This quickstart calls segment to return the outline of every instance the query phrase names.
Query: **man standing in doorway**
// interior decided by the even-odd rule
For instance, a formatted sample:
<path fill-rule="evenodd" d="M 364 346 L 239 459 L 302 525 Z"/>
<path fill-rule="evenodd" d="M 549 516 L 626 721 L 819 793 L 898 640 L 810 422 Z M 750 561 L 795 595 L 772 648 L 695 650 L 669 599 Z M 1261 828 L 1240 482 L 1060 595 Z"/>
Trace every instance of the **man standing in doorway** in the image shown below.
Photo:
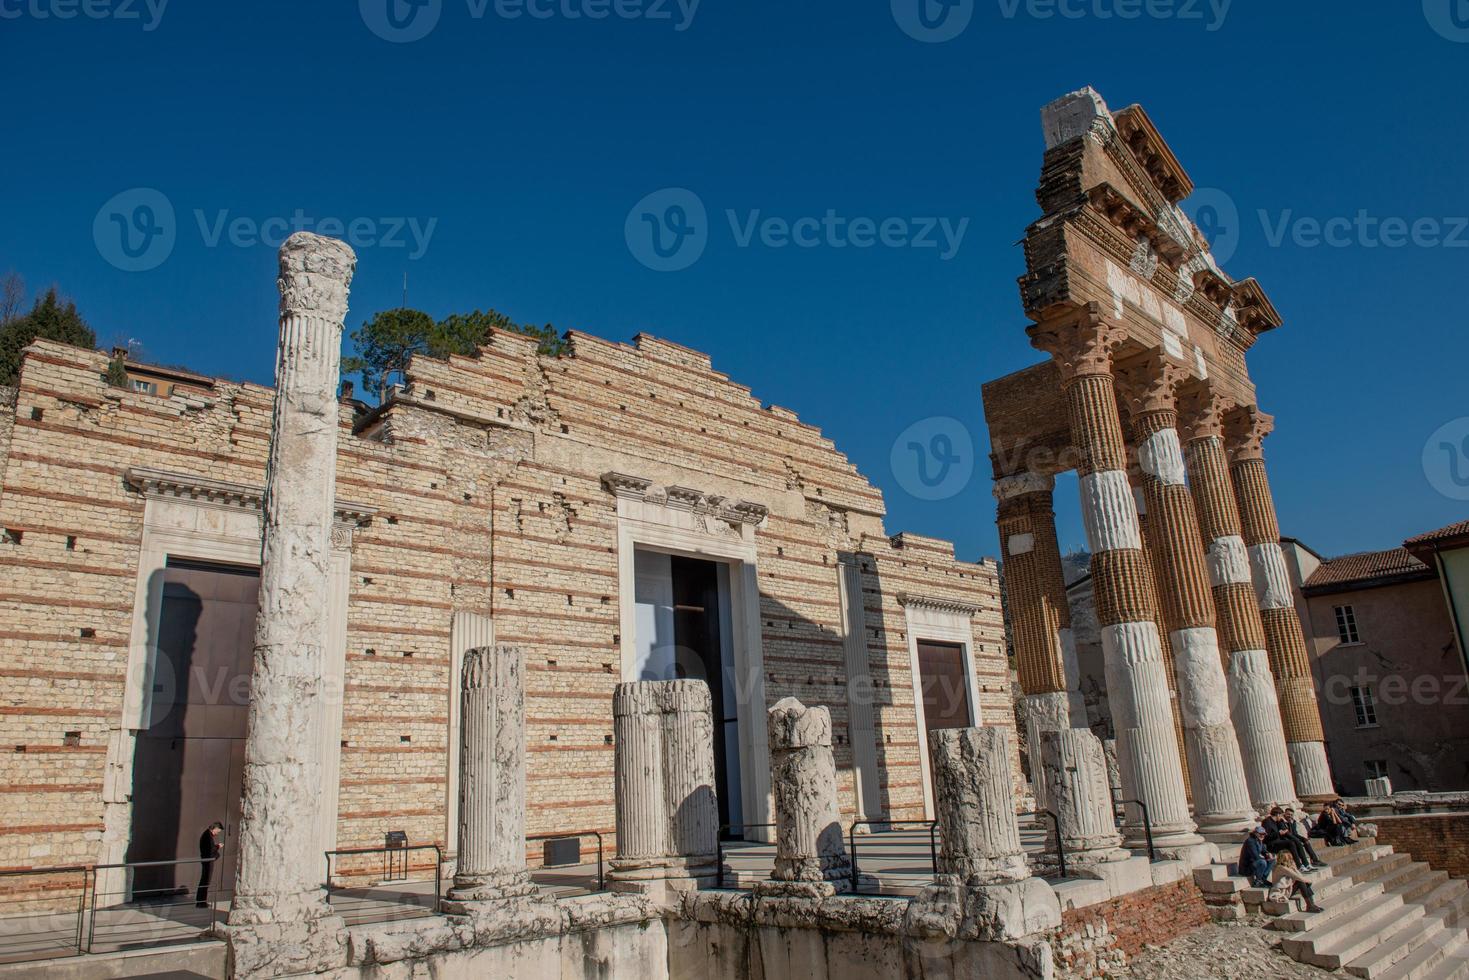
<path fill-rule="evenodd" d="M 222 852 L 224 829 L 222 823 L 215 821 L 202 833 L 198 843 L 201 861 L 200 881 L 196 893 L 196 908 L 209 908 L 209 903 L 207 897 L 208 887 L 211 880 L 212 870 Z"/>

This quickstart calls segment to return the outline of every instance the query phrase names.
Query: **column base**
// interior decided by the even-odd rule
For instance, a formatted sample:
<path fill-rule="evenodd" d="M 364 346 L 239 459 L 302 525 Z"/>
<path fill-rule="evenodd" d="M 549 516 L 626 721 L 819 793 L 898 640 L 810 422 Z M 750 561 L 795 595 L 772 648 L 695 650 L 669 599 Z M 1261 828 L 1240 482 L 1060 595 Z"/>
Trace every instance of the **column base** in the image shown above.
<path fill-rule="evenodd" d="M 473 904 L 506 901 L 538 894 L 539 888 L 530 879 L 528 871 L 518 871 L 476 875 L 456 875 L 453 884 L 446 897 L 445 909 L 450 905 Z"/>
<path fill-rule="evenodd" d="M 913 932 L 926 935 L 973 941 L 1011 941 L 1058 928 L 1061 923 L 1061 910 L 1055 891 L 1041 879 L 1030 877 L 1015 881 L 978 885 L 963 885 L 955 875 L 940 875 L 914 898 L 907 916 Z"/>
<path fill-rule="evenodd" d="M 817 881 L 797 880 L 787 881 L 768 879 L 756 883 L 752 889 L 753 894 L 763 897 L 822 899 L 833 897 L 838 891 L 837 884 L 831 881 Z"/>
<path fill-rule="evenodd" d="M 1182 862 L 1193 868 L 1201 867 L 1219 862 L 1221 858 L 1220 848 L 1213 843 L 1200 839 L 1196 843 L 1176 844 L 1155 847 L 1160 858 Z"/>
<path fill-rule="evenodd" d="M 348 934 L 343 918 L 331 913 L 323 898 L 315 902 L 288 903 L 314 914 L 298 918 L 281 918 L 282 909 L 237 904 L 231 910 L 228 923 L 218 929 L 228 948 L 229 974 L 232 978 L 271 978 L 324 972 L 346 967 Z"/>
<path fill-rule="evenodd" d="M 659 901 L 670 900 L 687 891 L 714 887 L 717 883 L 719 869 L 714 855 L 689 858 L 621 858 L 613 860 L 607 876 L 607 888 L 611 892 L 642 894 Z"/>

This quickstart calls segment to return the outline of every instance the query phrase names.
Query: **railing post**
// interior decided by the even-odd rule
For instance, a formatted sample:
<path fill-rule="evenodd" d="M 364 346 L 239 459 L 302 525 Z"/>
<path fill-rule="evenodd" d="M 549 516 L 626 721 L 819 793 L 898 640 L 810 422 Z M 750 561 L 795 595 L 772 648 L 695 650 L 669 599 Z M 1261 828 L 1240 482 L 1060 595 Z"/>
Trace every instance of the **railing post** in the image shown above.
<path fill-rule="evenodd" d="M 931 864 L 931 873 L 937 876 L 937 833 L 938 825 L 937 820 L 929 821 Z"/>
<path fill-rule="evenodd" d="M 851 865 L 851 890 L 853 894 L 857 894 L 858 890 L 859 875 L 854 833 L 857 826 L 869 822 L 863 821 L 856 821 L 848 828 L 848 849 Z"/>
<path fill-rule="evenodd" d="M 91 893 L 90 911 L 88 917 L 86 951 L 90 955 L 95 935 L 95 923 L 97 899 L 97 882 L 95 868 L 93 874 L 93 882 Z"/>

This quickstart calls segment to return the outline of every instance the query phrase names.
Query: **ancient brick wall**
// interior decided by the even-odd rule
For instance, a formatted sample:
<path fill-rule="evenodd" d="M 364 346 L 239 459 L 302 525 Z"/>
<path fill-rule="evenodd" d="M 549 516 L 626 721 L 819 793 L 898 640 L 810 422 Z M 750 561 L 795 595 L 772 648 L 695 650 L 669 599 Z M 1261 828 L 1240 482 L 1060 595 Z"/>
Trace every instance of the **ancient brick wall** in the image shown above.
<path fill-rule="evenodd" d="M 1396 852 L 1410 854 L 1414 860 L 1425 862 L 1435 869 L 1445 871 L 1454 877 L 1469 877 L 1469 813 L 1425 814 L 1363 818 L 1377 825 L 1377 842 L 1393 846 Z"/>
<path fill-rule="evenodd" d="M 884 807 L 896 818 L 921 817 L 923 801 L 903 592 L 974 607 L 972 646 L 984 724 L 1012 726 L 995 564 L 958 562 L 946 543 L 884 532 L 882 495 L 814 428 L 783 409 L 765 406 L 694 351 L 644 336 L 631 346 L 574 334 L 571 356 L 542 359 L 528 339 L 502 333 L 476 358 L 415 362 L 401 398 L 363 420 L 342 406 L 337 498 L 377 509 L 353 539 L 348 603 L 338 846 L 378 845 L 387 829 L 404 829 L 412 842 L 446 842 L 452 618 L 461 611 L 491 616 L 497 642 L 518 644 L 527 656 L 528 833 L 613 828 L 610 695 L 621 671 L 616 499 L 600 480 L 611 470 L 766 506 L 770 514 L 755 532 L 767 701 L 787 695 L 830 706 L 839 736 L 840 800 L 849 813 L 854 807 L 841 620 L 839 556 L 860 563 Z M 261 386 L 220 382 L 206 395 L 159 397 L 105 386 L 105 355 L 45 342 L 33 346 L 24 366 L 0 499 L 0 526 L 21 531 L 19 541 L 0 545 L 0 596 L 13 613 L 0 628 L 0 806 L 25 818 L 0 825 L 0 868 L 95 861 L 103 834 L 127 836 L 115 805 L 131 787 L 106 785 L 110 742 L 117 756 L 145 502 L 123 474 L 138 466 L 257 487 L 263 485 L 273 392 Z"/>
<path fill-rule="evenodd" d="M 1066 978 L 1090 978 L 1114 975 L 1147 946 L 1165 943 L 1209 922 L 1209 916 L 1201 892 L 1191 881 L 1184 880 L 1145 889 L 1093 905 L 1063 911 L 1061 928 L 1052 939 L 1058 977 Z"/>

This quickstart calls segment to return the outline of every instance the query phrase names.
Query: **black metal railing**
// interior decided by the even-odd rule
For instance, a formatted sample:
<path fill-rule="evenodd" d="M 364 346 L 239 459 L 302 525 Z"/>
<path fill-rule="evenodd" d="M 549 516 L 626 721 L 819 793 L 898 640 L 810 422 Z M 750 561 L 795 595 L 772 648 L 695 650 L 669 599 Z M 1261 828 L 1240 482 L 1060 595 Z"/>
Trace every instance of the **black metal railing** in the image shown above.
<path fill-rule="evenodd" d="M 927 826 L 929 831 L 931 873 L 937 875 L 937 820 L 860 820 L 852 823 L 848 829 L 848 851 L 851 869 L 850 885 L 852 894 L 857 894 L 859 890 L 860 875 L 855 830 L 861 826 L 873 827 L 878 826 L 896 827 L 901 826 Z"/>
<path fill-rule="evenodd" d="M 405 845 L 404 846 L 340 849 L 324 852 L 326 867 L 325 889 L 328 904 L 333 904 L 334 895 L 349 900 L 335 902 L 350 924 L 387 921 L 438 913 L 442 899 L 442 852 L 438 844 Z M 334 859 L 346 857 L 364 857 L 370 855 L 381 855 L 379 885 L 356 888 L 333 886 L 333 877 L 345 877 L 340 870 L 334 876 L 333 869 Z M 408 891 L 383 892 L 381 885 L 392 882 L 408 883 L 408 852 L 432 851 L 434 855 L 433 866 L 433 891 L 431 897 Z M 402 859 L 402 878 L 393 878 L 398 858 Z"/>
<path fill-rule="evenodd" d="M 1049 817 L 1053 824 L 1058 872 L 1060 878 L 1066 878 L 1067 868 L 1064 844 L 1061 837 L 1059 818 L 1053 811 L 1044 810 L 1017 813 L 1017 819 L 1024 817 L 1037 817 L 1042 816 Z"/>
<path fill-rule="evenodd" d="M 597 861 L 596 884 L 595 892 L 601 892 L 605 890 L 604 856 L 604 839 L 602 833 L 596 830 L 586 830 L 566 833 L 558 833 L 527 836 L 525 840 L 529 842 L 580 839 L 590 837 L 595 839 L 597 847 Z M 549 867 L 557 867 L 556 864 Z"/>
<path fill-rule="evenodd" d="M 1131 799 L 1119 801 L 1123 804 L 1135 804 L 1140 808 L 1145 832 L 1149 861 L 1157 861 L 1149 812 L 1146 803 L 1140 800 Z"/>
<path fill-rule="evenodd" d="M 221 900 L 227 905 L 233 891 L 222 887 L 224 858 L 192 858 L 93 865 L 84 952 L 136 949 L 185 941 L 213 938 Z"/>
<path fill-rule="evenodd" d="M 85 953 L 84 934 L 88 896 L 91 886 L 92 866 L 80 865 L 0 871 L 0 904 L 9 927 L 0 938 L 0 963 L 75 956 Z M 25 897 L 10 894 L 5 885 L 10 879 L 56 876 L 67 879 L 47 894 Z M 75 912 L 60 910 L 71 905 L 75 889 Z M 31 904 L 37 906 L 33 912 L 27 912 L 24 907 Z M 66 918 L 75 918 L 68 924 Z"/>
<path fill-rule="evenodd" d="M 724 866 L 724 837 L 727 832 L 731 832 L 734 827 L 739 827 L 742 834 L 748 830 L 763 829 L 773 829 L 777 825 L 773 823 L 764 823 L 758 824 L 741 823 L 737 824 L 723 824 L 716 833 L 716 888 L 725 888 Z"/>

